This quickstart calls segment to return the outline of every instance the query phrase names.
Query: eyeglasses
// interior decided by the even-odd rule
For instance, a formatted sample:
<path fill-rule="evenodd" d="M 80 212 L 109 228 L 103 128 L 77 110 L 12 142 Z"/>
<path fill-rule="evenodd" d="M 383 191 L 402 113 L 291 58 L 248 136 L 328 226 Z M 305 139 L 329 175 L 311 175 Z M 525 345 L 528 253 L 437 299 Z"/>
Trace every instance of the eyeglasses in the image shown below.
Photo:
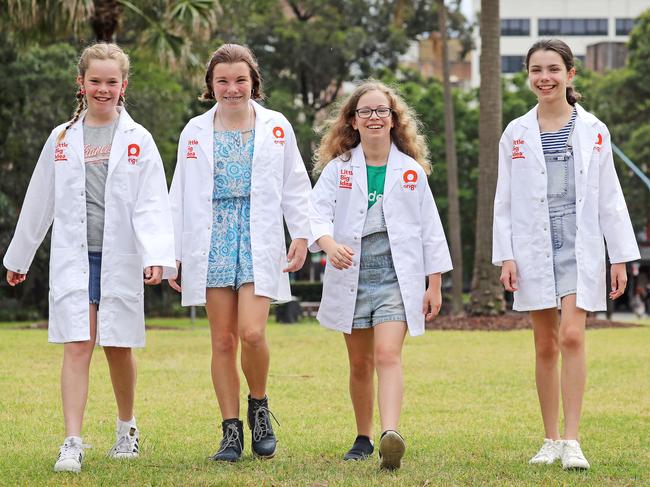
<path fill-rule="evenodd" d="M 376 113 L 377 117 L 382 118 L 386 118 L 390 116 L 392 112 L 392 109 L 387 107 L 379 107 L 375 109 L 366 108 L 362 108 L 355 110 L 356 113 L 359 118 L 366 119 L 371 118 L 373 112 Z"/>

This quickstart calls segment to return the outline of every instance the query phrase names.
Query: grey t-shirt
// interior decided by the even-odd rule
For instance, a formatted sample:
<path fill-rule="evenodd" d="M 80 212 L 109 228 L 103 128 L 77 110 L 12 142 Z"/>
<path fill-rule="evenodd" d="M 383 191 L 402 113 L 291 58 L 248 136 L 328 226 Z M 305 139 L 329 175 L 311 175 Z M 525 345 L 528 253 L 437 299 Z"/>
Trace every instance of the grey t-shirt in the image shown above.
<path fill-rule="evenodd" d="M 85 170 L 86 174 L 87 238 L 89 251 L 102 252 L 105 205 L 105 187 L 107 176 L 109 157 L 113 139 L 117 126 L 119 117 L 110 124 L 103 126 L 91 126 L 83 125 Z"/>

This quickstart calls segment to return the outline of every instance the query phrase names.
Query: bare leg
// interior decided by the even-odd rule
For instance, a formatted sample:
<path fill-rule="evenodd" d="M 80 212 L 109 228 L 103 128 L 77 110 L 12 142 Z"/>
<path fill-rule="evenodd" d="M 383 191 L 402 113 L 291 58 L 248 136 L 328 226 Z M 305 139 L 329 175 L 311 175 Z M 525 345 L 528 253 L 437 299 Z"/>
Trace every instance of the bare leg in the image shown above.
<path fill-rule="evenodd" d="M 382 430 L 397 430 L 400 416 L 403 396 L 403 378 L 401 356 L 402 348 L 407 329 L 405 322 L 385 322 L 374 327 L 374 348 L 375 366 L 378 377 L 378 401 Z"/>
<path fill-rule="evenodd" d="M 559 428 L 559 384 L 558 361 L 559 356 L 558 331 L 558 315 L 555 307 L 531 312 L 530 314 L 533 326 L 536 356 L 535 369 L 535 376 L 545 433 L 545 438 L 556 440 L 560 439 Z"/>
<path fill-rule="evenodd" d="M 206 293 L 206 309 L 210 325 L 212 354 L 211 367 L 212 380 L 223 419 L 239 418 L 239 390 L 240 386 L 236 360 L 238 344 L 237 317 L 237 294 L 230 288 L 207 288 Z"/>
<path fill-rule="evenodd" d="M 266 389 L 270 360 L 270 354 L 265 332 L 269 312 L 270 298 L 255 295 L 253 283 L 242 285 L 238 292 L 238 327 L 242 350 L 241 355 L 241 365 L 249 387 L 251 398 L 262 399 L 266 396 Z"/>
<path fill-rule="evenodd" d="M 559 343 L 562 356 L 561 379 L 561 385 L 565 423 L 565 439 L 578 439 L 578 431 L 586 380 L 585 328 L 586 322 L 586 312 L 576 307 L 576 295 L 572 294 L 562 298 L 562 311 L 559 334 Z"/>
<path fill-rule="evenodd" d="M 119 419 L 126 422 L 132 419 L 134 414 L 134 404 L 136 381 L 136 362 L 131 348 L 115 347 L 104 347 L 104 351 L 106 356 L 109 367 L 111 379 L 118 409 L 118 415 Z"/>
<path fill-rule="evenodd" d="M 89 369 L 96 338 L 97 310 L 97 305 L 89 304 L 90 337 L 88 341 L 64 343 L 64 354 L 61 375 L 61 392 L 66 436 L 81 436 L 83 417 L 88 395 Z"/>
<path fill-rule="evenodd" d="M 357 434 L 372 438 L 373 432 L 374 380 L 374 331 L 370 329 L 358 329 L 349 334 L 344 334 L 350 366 L 349 391 L 355 415 L 357 430 Z"/>

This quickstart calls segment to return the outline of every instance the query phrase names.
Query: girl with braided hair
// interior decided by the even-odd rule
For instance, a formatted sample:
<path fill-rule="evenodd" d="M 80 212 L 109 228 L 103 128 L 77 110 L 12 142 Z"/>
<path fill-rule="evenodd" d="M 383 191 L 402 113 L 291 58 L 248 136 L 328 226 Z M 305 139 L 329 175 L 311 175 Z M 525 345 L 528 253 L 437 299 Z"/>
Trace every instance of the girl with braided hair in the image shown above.
<path fill-rule="evenodd" d="M 42 151 L 29 184 L 14 236 L 4 258 L 8 284 L 14 286 L 24 281 L 36 251 L 52 223 L 48 333 L 50 342 L 64 344 L 61 387 L 66 436 L 54 467 L 55 471 L 80 471 L 84 454 L 81 429 L 88 391 L 89 366 L 95 344 L 102 346 L 106 355 L 118 409 L 117 440 L 108 456 L 115 458 L 133 458 L 138 456 L 138 431 L 133 414 L 136 377 L 136 366 L 131 348 L 144 346 L 143 284 L 155 285 L 161 281 L 163 267 L 175 268 L 172 222 L 162 161 L 149 131 L 133 121 L 123 106 L 129 66 L 129 57 L 115 44 L 98 43 L 84 49 L 78 64 L 78 107 L 72 119 L 52 131 Z"/>

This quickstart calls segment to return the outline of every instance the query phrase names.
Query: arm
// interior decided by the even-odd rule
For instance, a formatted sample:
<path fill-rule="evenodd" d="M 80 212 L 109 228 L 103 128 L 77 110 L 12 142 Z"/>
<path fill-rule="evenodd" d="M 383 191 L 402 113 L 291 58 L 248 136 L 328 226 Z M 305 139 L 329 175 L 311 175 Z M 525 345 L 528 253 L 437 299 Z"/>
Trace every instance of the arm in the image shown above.
<path fill-rule="evenodd" d="M 168 279 L 169 286 L 178 292 L 181 292 L 181 288 L 178 283 L 182 253 L 182 237 L 184 229 L 183 225 L 184 219 L 184 177 L 186 161 L 184 152 L 187 146 L 187 138 L 183 131 L 179 139 L 176 165 L 170 189 L 169 196 L 170 206 L 172 217 L 175 245 L 175 249 L 176 269 L 170 273 L 163 273 L 163 278 Z"/>
<path fill-rule="evenodd" d="M 309 229 L 308 199 L 311 189 L 311 184 L 303 161 L 298 148 L 292 127 L 287 123 L 284 152 L 282 201 L 282 209 L 292 240 L 287 255 L 288 265 L 282 272 L 294 272 L 302 268 L 307 254 L 307 240 L 310 234 Z"/>
<path fill-rule="evenodd" d="M 314 187 L 310 194 L 309 201 L 309 216 L 310 232 L 309 249 L 313 252 L 324 250 L 320 244 L 319 239 L 324 236 L 328 236 L 333 237 L 334 231 L 334 221 L 337 187 L 337 164 L 334 160 L 326 165 Z"/>
<path fill-rule="evenodd" d="M 53 131 L 42 150 L 30 181 L 19 217 L 13 238 L 4 257 L 3 264 L 8 269 L 7 280 L 12 286 L 24 281 L 37 249 L 38 249 L 54 219 L 55 191 L 54 153 L 56 135 Z"/>
<path fill-rule="evenodd" d="M 512 155 L 511 138 L 506 131 L 502 136 L 499 145 L 498 178 L 494 202 L 493 233 L 493 241 L 492 264 L 501 266 L 505 260 L 514 260 L 512 245 L 511 210 L 511 173 Z"/>
<path fill-rule="evenodd" d="M 132 221 L 138 250 L 142 257 L 145 270 L 145 276 L 149 276 L 144 282 L 148 284 L 158 284 L 162 276 L 162 267 L 166 267 L 165 272 L 170 273 L 175 271 L 173 228 L 163 164 L 156 146 L 151 135 L 147 133 L 143 141 L 142 154 L 142 164 L 138 182 L 138 193 L 133 212 Z"/>
<path fill-rule="evenodd" d="M 601 147 L 599 165 L 599 191 L 598 195 L 599 215 L 599 224 L 605 238 L 611 263 L 621 263 L 640 259 L 640 254 L 621 187 L 615 169 L 612 153 L 610 134 L 603 124 L 601 128 L 603 140 Z"/>
<path fill-rule="evenodd" d="M 420 175 L 421 179 L 424 183 L 421 190 L 420 213 L 422 233 L 421 235 L 423 247 L 424 271 L 426 275 L 440 274 L 451 270 L 453 267 L 449 250 L 440 217 L 425 173 L 423 171 Z"/>

